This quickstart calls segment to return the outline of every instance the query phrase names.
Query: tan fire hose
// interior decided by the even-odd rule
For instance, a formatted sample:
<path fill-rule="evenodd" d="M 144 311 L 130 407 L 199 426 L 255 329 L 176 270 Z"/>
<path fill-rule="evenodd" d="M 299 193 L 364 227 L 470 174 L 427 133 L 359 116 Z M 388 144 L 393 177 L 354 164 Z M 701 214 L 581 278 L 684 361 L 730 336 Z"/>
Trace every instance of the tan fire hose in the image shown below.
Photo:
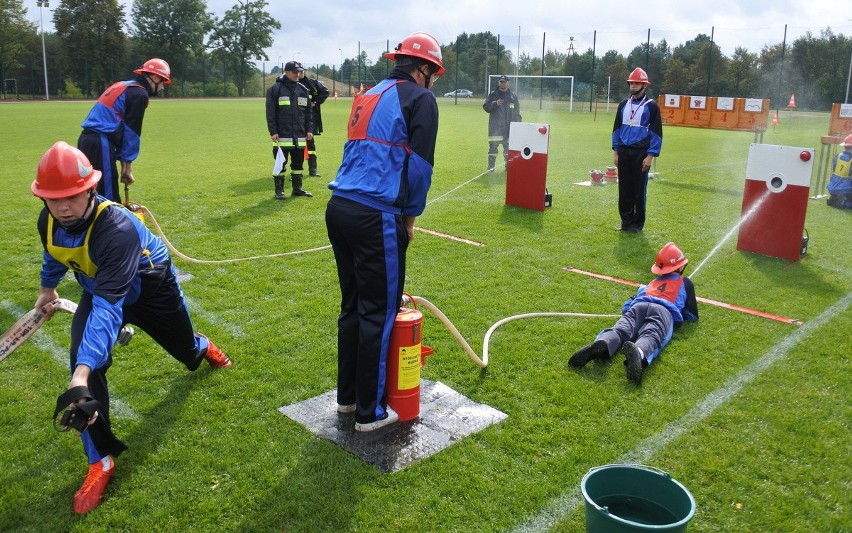
<path fill-rule="evenodd" d="M 564 312 L 543 312 L 519 314 L 501 319 L 490 327 L 483 340 L 482 359 L 477 355 L 452 323 L 441 310 L 424 298 L 417 296 L 410 296 L 406 294 L 403 298 L 404 303 L 410 300 L 430 310 L 444 324 L 471 359 L 481 368 L 487 367 L 489 354 L 488 348 L 491 335 L 499 326 L 512 321 L 528 318 L 547 317 L 597 318 L 619 318 L 621 314 L 595 314 Z"/>
<path fill-rule="evenodd" d="M 32 309 L 21 317 L 9 330 L 0 337 L 0 360 L 1 362 L 25 342 L 43 325 L 44 321 L 43 317 L 36 309 Z M 59 298 L 51 302 L 55 309 L 67 312 L 73 314 L 76 310 L 77 304 L 69 300 Z"/>

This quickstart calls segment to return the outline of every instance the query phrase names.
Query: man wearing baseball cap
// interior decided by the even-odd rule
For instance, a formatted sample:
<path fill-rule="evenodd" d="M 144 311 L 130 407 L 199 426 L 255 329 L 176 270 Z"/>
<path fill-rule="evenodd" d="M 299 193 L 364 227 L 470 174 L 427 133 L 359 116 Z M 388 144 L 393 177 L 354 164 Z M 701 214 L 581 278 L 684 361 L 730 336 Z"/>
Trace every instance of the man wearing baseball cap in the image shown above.
<path fill-rule="evenodd" d="M 266 96 L 266 116 L 269 134 L 273 143 L 273 157 L 276 161 L 273 171 L 275 198 L 281 200 L 286 198 L 283 190 L 288 160 L 290 165 L 293 196 L 313 197 L 302 188 L 304 159 L 304 149 L 308 141 L 313 139 L 313 124 L 309 90 L 298 81 L 300 73 L 305 70 L 299 62 L 291 61 L 285 64 L 285 71 L 268 90 Z"/>
<path fill-rule="evenodd" d="M 488 168 L 488 172 L 494 172 L 498 146 L 502 144 L 504 162 L 508 162 L 508 147 L 510 123 L 521 121 L 520 108 L 518 97 L 509 88 L 509 78 L 503 74 L 499 79 L 497 89 L 490 93 L 483 105 L 483 109 L 489 114 L 489 134 Z"/>

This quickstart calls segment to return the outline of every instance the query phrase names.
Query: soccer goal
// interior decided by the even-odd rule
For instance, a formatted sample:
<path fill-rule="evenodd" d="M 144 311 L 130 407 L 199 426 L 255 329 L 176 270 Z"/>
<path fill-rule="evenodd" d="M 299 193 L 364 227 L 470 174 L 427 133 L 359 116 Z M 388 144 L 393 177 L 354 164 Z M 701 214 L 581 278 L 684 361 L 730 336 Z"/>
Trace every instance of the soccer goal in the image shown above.
<path fill-rule="evenodd" d="M 529 75 L 507 75 L 510 80 L 510 89 L 517 94 L 519 99 L 537 101 L 541 104 L 546 101 L 550 103 L 567 102 L 569 111 L 573 113 L 574 76 L 551 76 Z M 489 75 L 488 86 L 488 93 L 497 88 L 500 75 Z"/>

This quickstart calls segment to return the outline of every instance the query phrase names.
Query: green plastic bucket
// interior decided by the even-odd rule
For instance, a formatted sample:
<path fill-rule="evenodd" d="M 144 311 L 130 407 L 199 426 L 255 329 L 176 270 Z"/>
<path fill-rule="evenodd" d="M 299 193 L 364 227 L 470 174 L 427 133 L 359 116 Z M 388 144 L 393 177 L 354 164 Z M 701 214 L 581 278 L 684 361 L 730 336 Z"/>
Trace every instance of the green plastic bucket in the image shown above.
<path fill-rule="evenodd" d="M 630 464 L 615 464 L 592 468 L 582 479 L 581 488 L 585 503 L 586 533 L 624 533 L 642 531 L 669 532 L 684 532 L 696 509 L 695 500 L 689 491 L 667 473 L 652 467 Z"/>

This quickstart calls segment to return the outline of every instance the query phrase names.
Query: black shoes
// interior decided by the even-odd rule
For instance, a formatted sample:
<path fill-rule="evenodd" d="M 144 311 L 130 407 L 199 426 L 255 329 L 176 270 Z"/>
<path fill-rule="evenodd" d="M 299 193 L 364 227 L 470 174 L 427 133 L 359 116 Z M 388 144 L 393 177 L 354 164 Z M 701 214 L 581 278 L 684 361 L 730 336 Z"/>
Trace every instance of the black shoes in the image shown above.
<path fill-rule="evenodd" d="M 315 170 L 311 170 L 313 171 L 309 171 L 309 176 L 314 177 L 323 177 Z"/>
<path fill-rule="evenodd" d="M 313 195 L 309 192 L 299 187 L 294 187 L 292 191 L 292 196 L 313 197 Z"/>
<path fill-rule="evenodd" d="M 632 383 L 638 386 L 641 384 L 643 373 L 643 366 L 644 358 L 642 352 L 633 342 L 628 341 L 623 344 L 622 349 L 626 357 L 625 363 L 627 367 L 627 379 Z"/>
<path fill-rule="evenodd" d="M 580 349 L 572 355 L 568 362 L 569 365 L 575 368 L 581 368 L 587 364 L 591 359 L 605 359 L 609 358 L 609 352 L 605 340 L 597 340 L 592 343 Z"/>

